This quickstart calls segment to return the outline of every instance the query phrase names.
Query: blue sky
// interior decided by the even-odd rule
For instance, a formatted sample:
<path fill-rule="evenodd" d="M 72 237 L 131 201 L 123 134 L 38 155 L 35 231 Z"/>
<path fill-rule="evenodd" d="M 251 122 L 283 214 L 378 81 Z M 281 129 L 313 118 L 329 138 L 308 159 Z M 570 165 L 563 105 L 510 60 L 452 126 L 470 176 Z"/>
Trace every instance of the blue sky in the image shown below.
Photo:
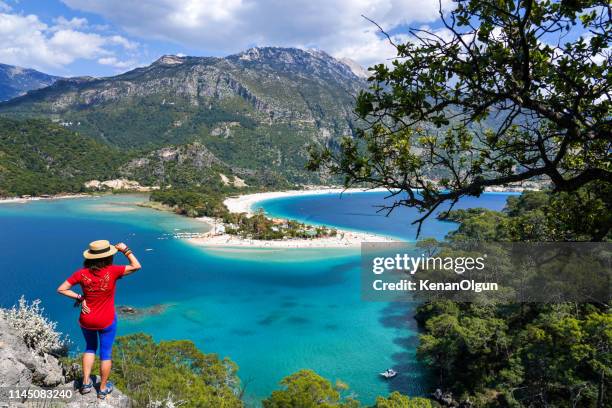
<path fill-rule="evenodd" d="M 362 18 L 362 14 L 372 18 L 402 41 L 407 25 L 435 27 L 438 16 L 438 0 L 84 0 L 0 0 L 0 62 L 27 67 L 62 76 L 90 75 L 95 76 L 115 75 L 138 66 L 147 65 L 164 54 L 180 54 L 202 56 L 224 56 L 255 46 L 289 46 L 305 48 L 319 48 L 337 57 L 348 57 L 365 66 L 388 60 L 394 56 L 394 50 L 371 23 Z"/>

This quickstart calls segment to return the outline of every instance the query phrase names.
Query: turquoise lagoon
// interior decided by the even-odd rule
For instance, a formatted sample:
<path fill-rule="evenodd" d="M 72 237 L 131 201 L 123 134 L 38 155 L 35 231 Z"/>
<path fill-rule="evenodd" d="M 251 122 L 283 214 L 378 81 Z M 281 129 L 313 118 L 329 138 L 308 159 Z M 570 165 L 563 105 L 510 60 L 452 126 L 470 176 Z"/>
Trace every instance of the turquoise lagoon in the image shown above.
<path fill-rule="evenodd" d="M 310 368 L 333 381 L 340 379 L 349 384 L 352 393 L 364 402 L 372 402 L 376 395 L 384 395 L 394 390 L 414 395 L 428 393 L 427 376 L 416 360 L 417 329 L 411 315 L 411 305 L 362 302 L 359 297 L 359 254 L 357 250 L 339 249 L 204 249 L 172 237 L 177 233 L 206 231 L 206 225 L 194 220 L 135 206 L 147 197 L 132 195 L 113 195 L 91 198 L 36 201 L 25 204 L 0 204 L 0 307 L 12 306 L 23 293 L 29 299 L 40 298 L 49 317 L 58 322 L 58 329 L 70 336 L 74 352 L 83 346 L 76 319 L 78 314 L 69 301 L 55 294 L 55 288 L 81 264 L 81 252 L 89 241 L 104 238 L 114 242 L 123 241 L 135 250 L 144 266 L 143 270 L 119 283 L 116 300 L 118 304 L 146 307 L 160 304 L 168 306 L 163 313 L 134 320 L 120 320 L 119 334 L 144 331 L 157 339 L 191 339 L 204 351 L 229 357 L 240 366 L 239 374 L 246 389 L 246 399 L 252 406 L 276 388 L 283 377 L 303 368 Z M 307 196 L 269 200 L 259 205 L 271 215 L 413 239 L 415 230 L 409 224 L 416 214 L 413 210 L 401 210 L 388 217 L 381 216 L 373 206 L 383 203 L 384 193 L 358 193 L 339 196 Z M 462 205 L 501 209 L 508 195 L 501 194 L 485 194 L 481 198 L 466 200 Z M 442 237 L 456 225 L 432 220 L 426 224 L 423 236 Z M 392 381 L 383 381 L 376 373 L 393 366 L 400 374 Z"/>

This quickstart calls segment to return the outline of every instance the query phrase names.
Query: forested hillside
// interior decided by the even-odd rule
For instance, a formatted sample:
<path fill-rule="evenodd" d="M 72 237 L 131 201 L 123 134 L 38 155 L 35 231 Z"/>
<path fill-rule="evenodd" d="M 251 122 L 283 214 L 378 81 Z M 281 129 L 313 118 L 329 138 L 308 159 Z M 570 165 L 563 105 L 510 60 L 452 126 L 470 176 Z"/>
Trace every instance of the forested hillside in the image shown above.
<path fill-rule="evenodd" d="M 536 407 L 545 406 L 566 407 L 571 406 L 604 407 L 612 390 L 612 384 L 609 380 L 611 364 L 612 320 L 608 305 L 598 302 L 511 303 L 494 301 L 494 296 L 486 296 L 472 303 L 446 300 L 427 302 L 419 306 L 416 318 L 424 329 L 418 348 L 418 356 L 433 369 L 438 387 L 451 391 L 457 399 L 470 400 L 475 407 Z M 468 242 L 520 242 L 589 241 L 599 234 L 601 221 L 611 218 L 606 202 L 610 198 L 611 186 L 590 186 L 575 194 L 554 194 L 542 192 L 529 192 L 517 197 L 510 197 L 503 212 L 482 209 L 458 210 L 451 213 L 451 218 L 460 221 L 460 227 L 447 238 L 450 244 L 459 246 Z M 605 239 L 609 241 L 612 237 L 608 234 Z"/>
<path fill-rule="evenodd" d="M 144 186 L 153 186 L 198 189 L 203 188 L 244 190 L 249 187 L 258 188 L 286 188 L 292 186 L 286 179 L 273 170 L 256 170 L 234 166 L 219 159 L 199 142 L 177 146 L 169 146 L 149 151 L 136 149 L 120 149 L 98 141 L 62 126 L 43 119 L 13 119 L 0 117 L 0 196 L 55 194 L 63 192 L 70 193 L 85 191 L 84 183 L 91 180 L 105 180 L 121 178 L 137 181 Z"/>
<path fill-rule="evenodd" d="M 34 119 L 22 121 L 4 118 L 0 118 L 0 196 L 30 194 L 35 195 L 82 191 L 84 182 L 93 179 L 106 179 L 116 177 L 118 165 L 126 159 L 119 150 L 47 121 Z"/>
<path fill-rule="evenodd" d="M 355 94 L 366 86 L 365 81 L 354 73 L 349 66 L 323 52 L 288 48 L 254 48 L 247 51 L 223 58 L 164 56 L 149 66 L 136 69 L 114 77 L 60 80 L 51 86 L 1 104 L 0 112 L 10 116 L 46 118 L 61 123 L 68 128 L 113 146 L 125 148 L 152 149 L 195 142 L 200 143 L 217 158 L 229 165 L 257 172 L 272 171 L 294 182 L 318 181 L 320 175 L 308 173 L 304 168 L 307 161 L 307 147 L 311 144 L 332 144 L 344 135 L 351 135 L 355 120 L 353 113 Z"/>

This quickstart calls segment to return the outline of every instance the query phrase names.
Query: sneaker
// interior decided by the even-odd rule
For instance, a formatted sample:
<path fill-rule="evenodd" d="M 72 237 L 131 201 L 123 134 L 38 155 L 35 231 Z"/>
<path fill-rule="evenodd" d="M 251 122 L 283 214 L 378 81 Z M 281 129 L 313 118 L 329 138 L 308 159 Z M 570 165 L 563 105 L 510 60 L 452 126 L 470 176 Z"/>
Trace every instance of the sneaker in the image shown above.
<path fill-rule="evenodd" d="M 112 382 L 108 381 L 105 390 L 100 390 L 98 393 L 98 398 L 104 400 L 108 394 L 110 394 L 113 390 L 113 386 Z"/>
<path fill-rule="evenodd" d="M 84 381 L 81 385 L 80 392 L 81 394 L 85 394 L 90 393 L 94 385 L 94 384 L 90 377 L 89 380 L 90 380 L 88 384 L 85 384 Z"/>

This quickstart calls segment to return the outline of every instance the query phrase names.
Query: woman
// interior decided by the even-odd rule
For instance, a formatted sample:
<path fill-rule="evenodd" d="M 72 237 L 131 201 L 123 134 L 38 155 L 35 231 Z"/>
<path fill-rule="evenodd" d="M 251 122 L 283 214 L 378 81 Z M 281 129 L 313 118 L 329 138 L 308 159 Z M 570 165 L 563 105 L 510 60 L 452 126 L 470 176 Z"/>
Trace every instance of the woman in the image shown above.
<path fill-rule="evenodd" d="M 105 399 L 113 390 L 112 382 L 108 381 L 112 364 L 112 347 L 116 332 L 117 319 L 114 305 L 115 285 L 117 280 L 140 269 L 141 265 L 130 249 L 123 242 L 112 246 L 108 240 L 98 240 L 89 244 L 89 249 L 83 252 L 85 260 L 82 269 L 78 270 L 58 287 L 57 292 L 74 300 L 82 306 L 79 321 L 85 339 L 86 347 L 82 358 L 83 366 L 83 378 L 81 390 L 83 394 L 90 392 L 94 384 L 90 377 L 99 341 L 100 347 L 100 373 L 101 379 L 98 394 L 98 398 Z M 113 265 L 113 256 L 118 251 L 122 252 L 129 259 L 130 265 Z M 83 291 L 82 295 L 72 291 L 71 287 L 79 283 Z"/>

